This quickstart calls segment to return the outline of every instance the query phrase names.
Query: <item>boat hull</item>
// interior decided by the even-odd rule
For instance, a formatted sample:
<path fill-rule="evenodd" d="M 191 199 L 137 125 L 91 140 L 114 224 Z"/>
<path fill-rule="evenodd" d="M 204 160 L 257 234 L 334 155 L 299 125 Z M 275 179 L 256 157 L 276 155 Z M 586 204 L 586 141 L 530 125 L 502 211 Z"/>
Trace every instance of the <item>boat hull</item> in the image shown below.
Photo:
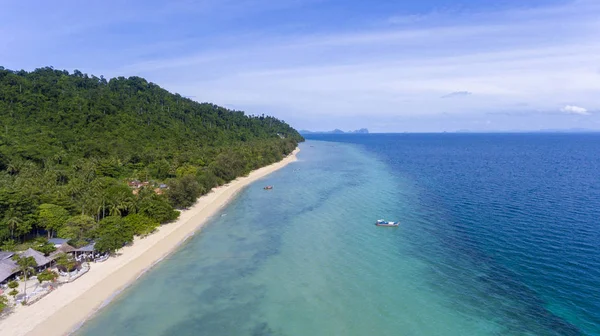
<path fill-rule="evenodd" d="M 392 227 L 397 227 L 400 225 L 398 224 L 374 224 L 377 226 Z"/>

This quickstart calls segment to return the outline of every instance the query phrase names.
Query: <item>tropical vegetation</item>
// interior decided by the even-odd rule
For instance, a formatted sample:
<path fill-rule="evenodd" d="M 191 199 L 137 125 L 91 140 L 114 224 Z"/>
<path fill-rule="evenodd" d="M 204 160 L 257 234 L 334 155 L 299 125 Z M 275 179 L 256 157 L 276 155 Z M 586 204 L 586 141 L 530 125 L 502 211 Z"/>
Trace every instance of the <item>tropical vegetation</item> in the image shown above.
<path fill-rule="evenodd" d="M 24 288 L 23 293 L 27 293 L 27 282 L 30 276 L 35 273 L 35 268 L 38 266 L 36 260 L 31 256 L 23 257 L 25 256 L 14 255 L 12 260 L 15 260 L 18 267 L 19 272 L 23 275 L 24 284 Z"/>
<path fill-rule="evenodd" d="M 0 313 L 1 313 L 9 306 L 9 302 L 6 296 L 4 295 L 0 295 Z"/>
<path fill-rule="evenodd" d="M 74 270 L 77 266 L 77 263 L 65 253 L 60 253 L 55 260 L 55 263 L 57 267 L 60 271 L 66 272 L 70 272 Z"/>
<path fill-rule="evenodd" d="M 208 103 L 200 103 L 170 92 L 140 77 L 121 77 L 109 79 L 88 75 L 76 70 L 72 73 L 47 67 L 30 71 L 12 71 L 0 67 L 0 248 L 7 250 L 28 244 L 48 255 L 54 248 L 42 240 L 32 241 L 38 237 L 66 237 L 75 246 L 83 245 L 94 239 L 101 250 L 114 251 L 131 241 L 134 235 L 146 235 L 159 225 L 177 219 L 179 209 L 189 207 L 199 196 L 252 170 L 280 160 L 292 151 L 303 138 L 285 122 L 269 116 L 251 116 Z"/>
<path fill-rule="evenodd" d="M 45 281 L 55 282 L 59 275 L 58 274 L 58 273 L 53 271 L 49 269 L 45 269 L 44 271 L 40 272 L 37 276 L 37 280 L 41 283 Z"/>

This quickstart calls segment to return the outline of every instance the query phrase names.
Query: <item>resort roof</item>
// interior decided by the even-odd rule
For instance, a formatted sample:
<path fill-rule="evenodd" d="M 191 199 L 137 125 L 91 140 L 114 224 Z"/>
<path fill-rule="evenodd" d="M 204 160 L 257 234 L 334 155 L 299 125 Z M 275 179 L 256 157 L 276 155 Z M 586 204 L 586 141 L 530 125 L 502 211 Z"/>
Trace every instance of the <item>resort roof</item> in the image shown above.
<path fill-rule="evenodd" d="M 68 242 L 68 239 L 58 238 L 52 238 L 47 241 L 50 243 L 56 245 L 60 245 L 64 244 Z"/>
<path fill-rule="evenodd" d="M 91 252 L 95 251 L 94 246 L 95 246 L 95 242 L 94 242 L 87 245 L 75 250 L 75 251 L 80 252 Z"/>
<path fill-rule="evenodd" d="M 67 253 L 71 252 L 76 251 L 76 249 L 70 245 L 66 243 L 64 244 L 63 244 L 55 251 L 51 253 L 49 257 L 53 260 L 57 258 L 61 253 Z"/>
<path fill-rule="evenodd" d="M 0 261 L 3 260 L 11 258 L 14 254 L 14 252 L 2 251 L 0 251 Z"/>
<path fill-rule="evenodd" d="M 18 272 L 16 262 L 10 259 L 5 259 L 0 261 L 0 282 L 3 282 L 8 278 L 14 274 Z"/>
<path fill-rule="evenodd" d="M 30 248 L 25 251 L 19 254 L 23 257 L 30 257 L 30 256 L 34 258 L 37 264 L 37 266 L 42 266 L 47 264 L 51 262 L 52 261 L 51 259 L 46 257 L 41 253 L 31 248 Z"/>

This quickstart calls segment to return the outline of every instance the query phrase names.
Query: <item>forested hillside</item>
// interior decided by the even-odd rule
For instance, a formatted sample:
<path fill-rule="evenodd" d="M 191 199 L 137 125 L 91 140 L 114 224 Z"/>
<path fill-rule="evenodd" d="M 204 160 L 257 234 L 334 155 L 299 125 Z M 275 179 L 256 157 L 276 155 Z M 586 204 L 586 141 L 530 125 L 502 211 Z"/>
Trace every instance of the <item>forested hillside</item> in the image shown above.
<path fill-rule="evenodd" d="M 72 74 L 50 68 L 38 69 L 32 72 L 6 70 L 0 66 L 0 249 L 11 249 L 40 235 L 70 238 L 74 244 L 94 239 L 108 251 L 132 239 L 133 235 L 147 233 L 157 225 L 177 218 L 175 208 L 186 208 L 200 195 L 209 191 L 212 187 L 225 183 L 254 169 L 277 161 L 292 151 L 303 138 L 285 122 L 266 116 L 247 116 L 242 112 L 229 110 L 212 104 L 196 102 L 165 90 L 139 77 L 103 79 L 76 71 Z M 135 180 L 141 182 L 132 187 L 127 183 Z"/>

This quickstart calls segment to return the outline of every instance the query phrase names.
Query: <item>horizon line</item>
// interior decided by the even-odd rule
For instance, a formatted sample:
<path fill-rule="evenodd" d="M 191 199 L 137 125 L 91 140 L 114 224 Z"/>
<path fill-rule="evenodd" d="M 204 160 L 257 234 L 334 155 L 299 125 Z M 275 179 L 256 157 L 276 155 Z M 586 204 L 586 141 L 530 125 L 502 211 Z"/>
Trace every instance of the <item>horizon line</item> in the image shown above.
<path fill-rule="evenodd" d="M 521 134 L 526 133 L 542 133 L 549 134 L 547 133 L 566 134 L 579 134 L 600 133 L 600 129 L 592 129 L 590 130 L 583 130 L 579 131 L 575 130 L 525 130 L 521 131 L 517 130 L 511 130 L 503 131 L 505 130 L 491 131 L 407 131 L 385 132 L 354 133 L 347 132 L 343 133 L 332 133 L 329 131 L 311 131 L 311 133 L 299 133 L 302 135 L 309 135 L 313 134 L 318 135 L 339 135 L 343 136 L 346 135 L 355 136 L 379 134 L 513 134 L 517 133 Z"/>

